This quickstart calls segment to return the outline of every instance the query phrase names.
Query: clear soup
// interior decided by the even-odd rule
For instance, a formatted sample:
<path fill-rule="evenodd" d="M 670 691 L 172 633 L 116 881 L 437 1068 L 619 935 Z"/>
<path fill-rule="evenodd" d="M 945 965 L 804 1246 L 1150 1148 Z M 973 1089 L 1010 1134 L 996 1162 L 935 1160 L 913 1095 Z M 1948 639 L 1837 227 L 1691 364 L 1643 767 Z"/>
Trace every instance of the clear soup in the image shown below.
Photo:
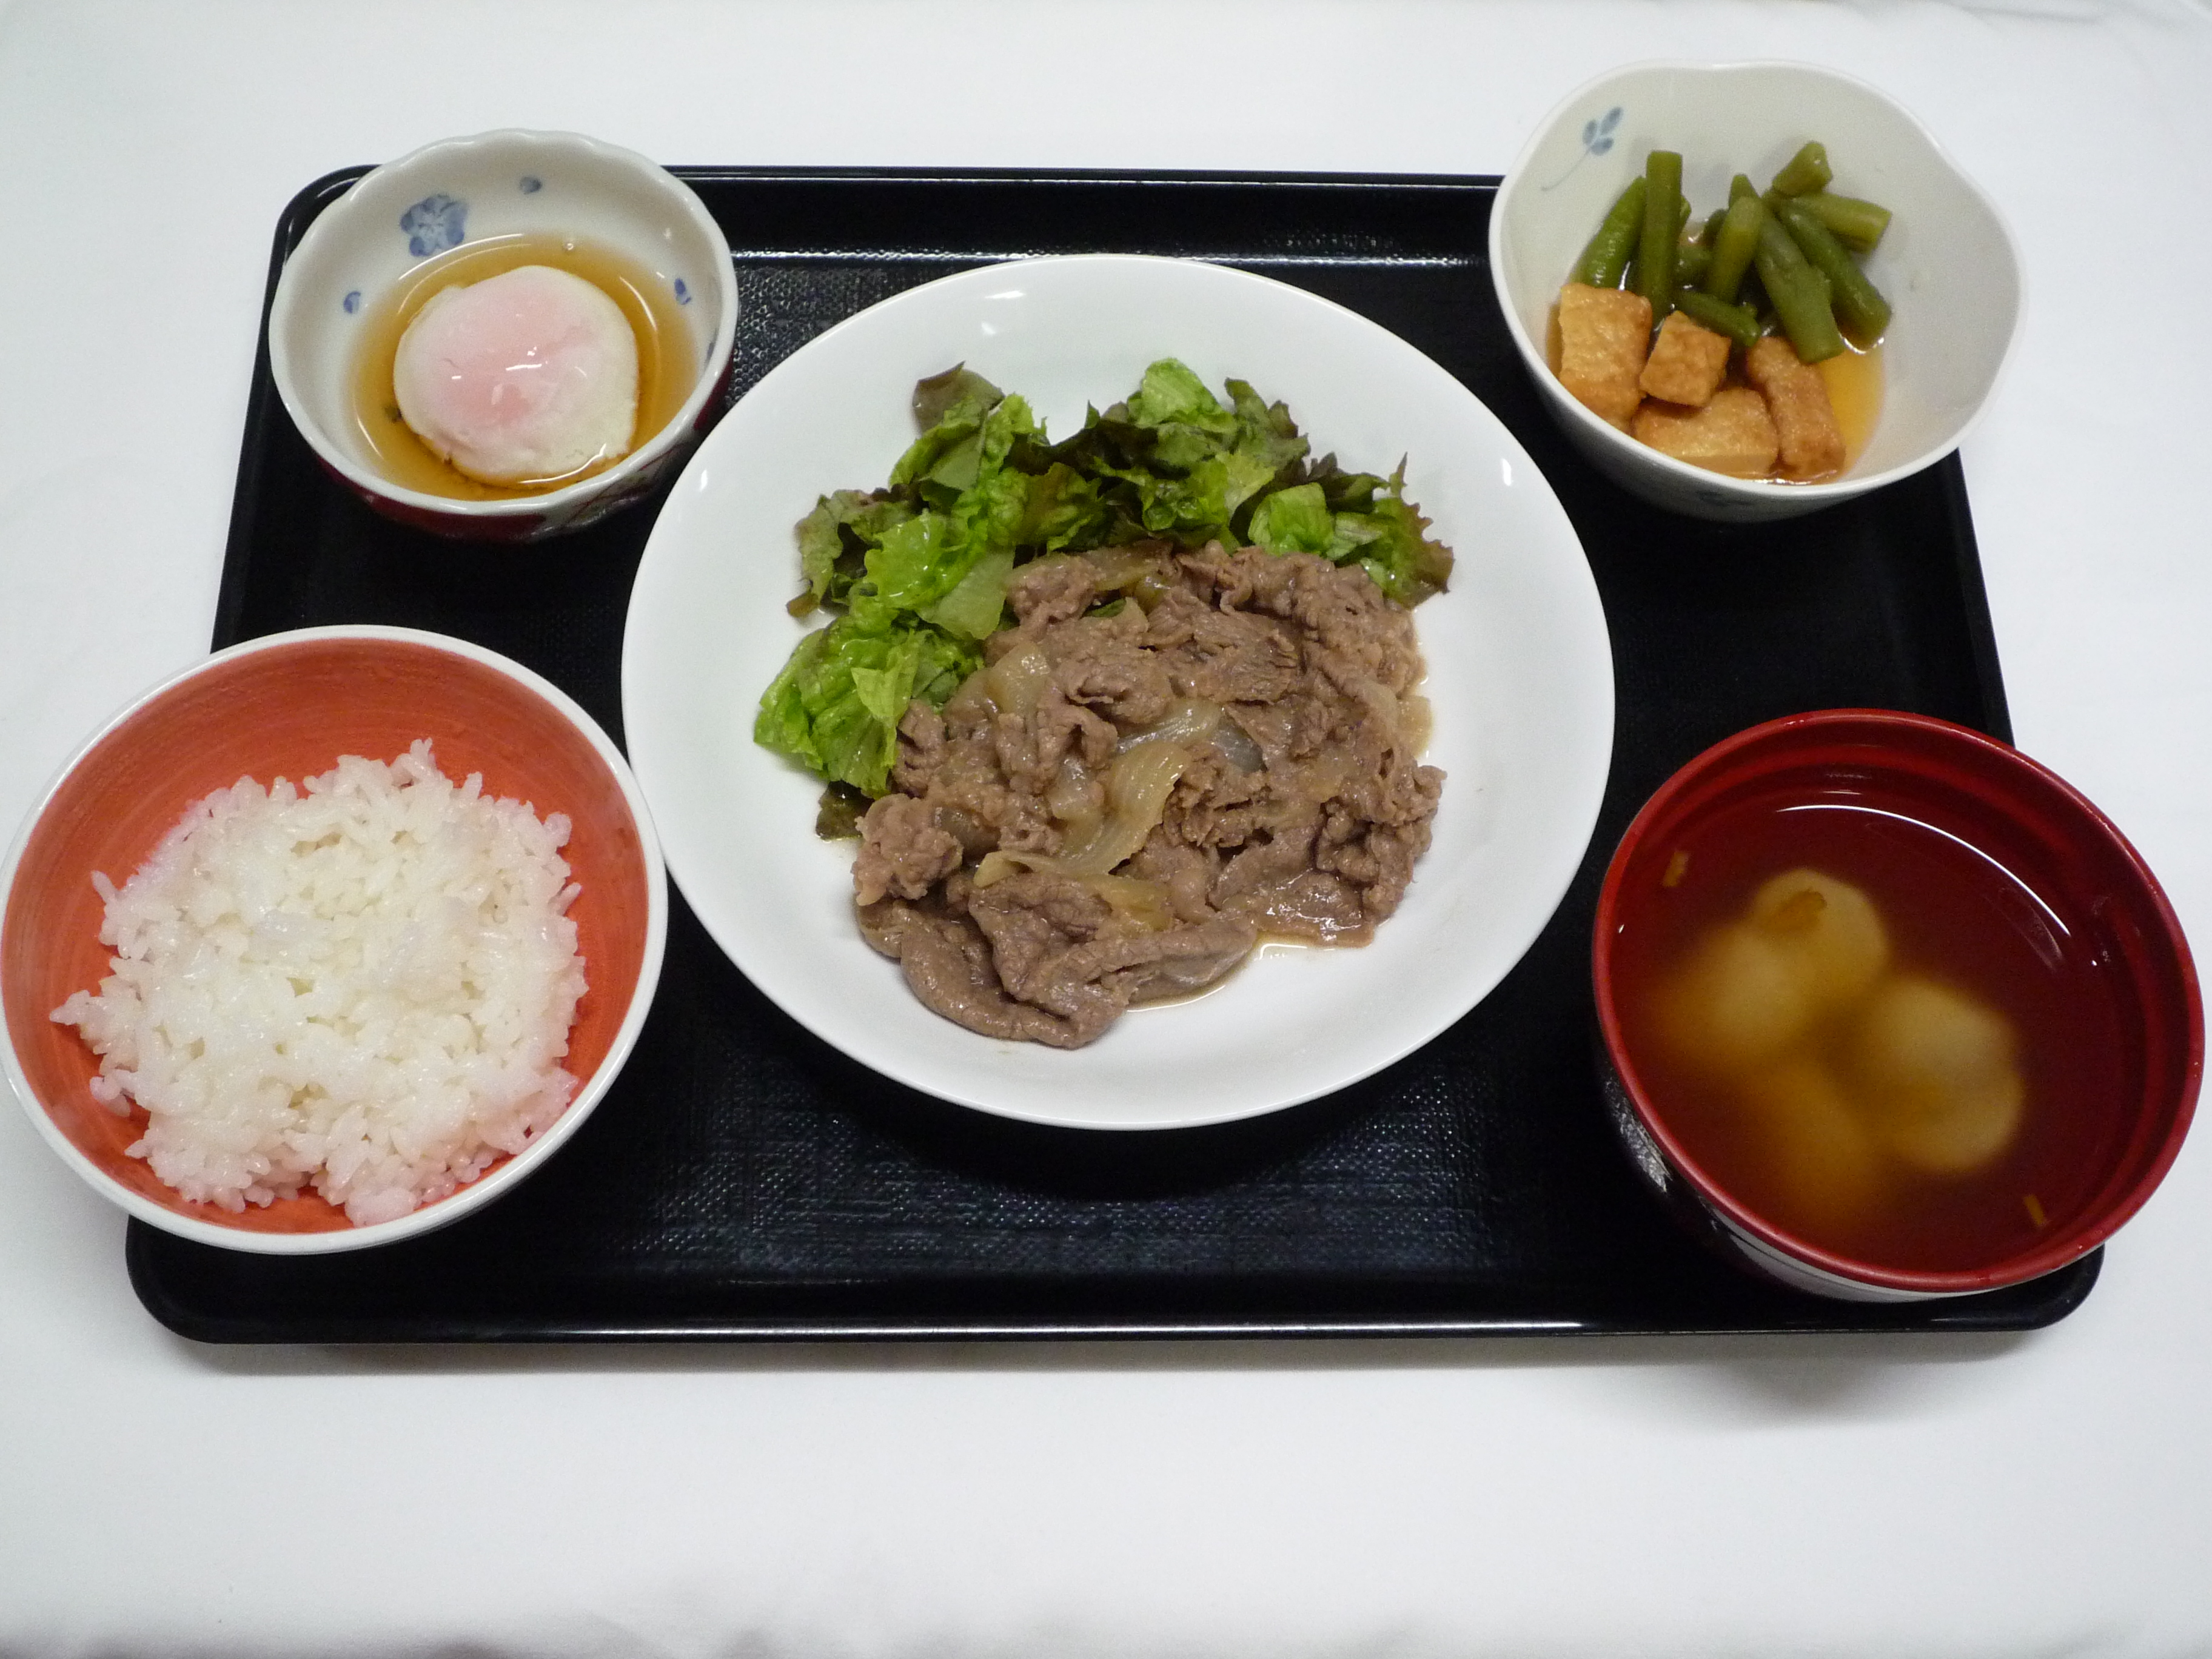
<path fill-rule="evenodd" d="M 2131 1070 L 2113 976 L 2095 941 L 2072 931 L 2023 875 L 1871 787 L 1840 786 L 1820 799 L 1749 796 L 1697 821 L 1648 866 L 1658 890 L 1622 905 L 1623 926 L 1612 950 L 1615 1002 L 1629 1061 L 1646 1102 L 1711 1182 L 1772 1225 L 1812 1246 L 1881 1267 L 1917 1272 L 1972 1271 L 2032 1249 L 2038 1235 L 2083 1212 L 2111 1162 L 2114 1098 L 2124 1097 Z M 1872 902 L 1888 939 L 1890 971 L 1950 988 L 2008 1024 L 2022 1094 L 2015 1127 L 1999 1151 L 1972 1170 L 1940 1174 L 1885 1156 L 1874 1179 L 1859 1155 L 1782 1153 L 1740 1084 L 1685 1058 L 1673 1025 L 1682 979 L 1705 941 L 1745 915 L 1764 883 L 1807 867 L 1859 888 Z M 1802 1040 L 1802 1060 L 1842 1072 L 1856 1036 L 1840 1017 L 1813 1023 Z"/>

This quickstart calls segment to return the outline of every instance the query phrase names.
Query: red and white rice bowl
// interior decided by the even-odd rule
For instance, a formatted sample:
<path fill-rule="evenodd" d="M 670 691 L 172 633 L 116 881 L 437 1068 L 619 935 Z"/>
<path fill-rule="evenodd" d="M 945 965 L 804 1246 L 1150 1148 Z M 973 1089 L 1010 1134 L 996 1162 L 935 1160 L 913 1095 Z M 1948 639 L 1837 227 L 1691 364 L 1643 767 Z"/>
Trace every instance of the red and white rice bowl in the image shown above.
<path fill-rule="evenodd" d="M 4 1003 L 9 1079 L 42 1136 L 83 1180 L 135 1218 L 196 1242 L 264 1254 L 319 1254 L 386 1243 L 439 1228 L 489 1203 L 553 1156 L 597 1106 L 634 1047 L 656 988 L 667 928 L 666 881 L 647 807 L 622 754 L 580 705 L 533 672 L 468 641 L 391 627 L 336 627 L 271 635 L 216 653 L 157 686 L 118 714 L 67 764 L 19 836 L 0 879 L 0 1003 Z M 100 1060 L 76 1027 L 52 1017 L 74 994 L 95 990 L 110 974 L 113 947 L 100 939 L 108 896 L 94 887 L 95 872 L 121 889 L 195 805 L 250 777 L 264 789 L 281 775 L 295 785 L 332 771 L 342 756 L 390 763 L 427 738 L 439 772 L 455 785 L 480 774 L 483 811 L 419 775 L 386 803 L 412 799 L 418 813 L 471 811 L 460 828 L 504 845 L 501 878 L 517 891 L 556 880 L 546 822 L 566 817 L 569 834 L 556 853 L 577 892 L 566 908 L 586 983 L 564 1038 L 544 1031 L 514 1046 L 531 1056 L 539 1085 L 516 1085 L 505 1109 L 481 1113 L 496 1142 L 468 1153 L 468 1165 L 489 1164 L 456 1188 L 394 1216 L 390 1197 L 356 1206 L 374 1218 L 359 1225 L 312 1187 L 236 1209 L 189 1198 L 158 1177 L 147 1156 L 148 1112 L 103 1104 Z M 468 1073 L 422 1055 L 423 1098 L 405 1107 L 393 1143 L 436 1132 L 407 1121 Z M 259 799 L 258 791 L 235 791 L 217 802 L 217 816 Z M 538 951 L 539 975 L 557 978 L 565 951 Z M 376 787 L 378 765 L 356 769 L 339 787 Z M 543 1087 L 553 1056 L 574 1081 L 573 1096 L 557 1075 Z M 538 1011 L 565 1010 L 573 984 Z M 224 1108 L 225 1124 L 255 1117 Z"/>

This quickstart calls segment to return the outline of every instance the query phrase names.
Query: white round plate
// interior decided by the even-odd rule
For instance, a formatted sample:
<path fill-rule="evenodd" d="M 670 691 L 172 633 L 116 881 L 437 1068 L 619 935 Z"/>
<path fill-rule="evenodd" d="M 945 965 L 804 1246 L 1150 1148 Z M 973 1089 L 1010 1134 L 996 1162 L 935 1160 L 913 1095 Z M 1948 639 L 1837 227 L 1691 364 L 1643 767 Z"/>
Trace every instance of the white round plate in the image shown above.
<path fill-rule="evenodd" d="M 1515 964 L 1549 918 L 1581 860 L 1598 811 L 1610 757 L 1613 703 L 1610 649 L 1601 604 L 1578 540 L 1547 483 L 1502 423 L 1449 373 L 1376 324 L 1302 290 L 1223 266 L 1129 256 L 1083 256 L 994 264 L 925 285 L 872 307 L 810 342 L 763 378 L 720 422 L 690 462 L 652 531 L 633 592 L 623 648 L 623 696 L 629 756 L 658 824 L 668 866 L 709 933 L 750 980 L 815 1034 L 882 1073 L 932 1095 L 1010 1117 L 1060 1126 L 1133 1129 L 1194 1126 L 1267 1113 L 1348 1085 L 1418 1048 L 1473 1008 Z M 800 583 L 792 526 L 833 488 L 878 488 L 913 435 L 913 384 L 959 362 L 1026 399 L 1056 438 L 1134 389 L 1150 362 L 1177 356 L 1217 390 L 1232 375 L 1287 404 L 1319 454 L 1382 472 L 1407 456 L 1407 489 L 1458 558 L 1449 590 L 1416 611 L 1435 723 L 1427 760 L 1448 774 L 1433 838 L 1400 909 L 1365 949 L 1269 948 L 1206 996 L 1130 1012 L 1091 1047 L 1068 1052 L 981 1036 L 929 1012 L 860 937 L 851 910 L 852 842 L 823 842 L 812 834 L 819 781 L 750 740 L 757 702 L 805 628 L 784 609 Z"/>

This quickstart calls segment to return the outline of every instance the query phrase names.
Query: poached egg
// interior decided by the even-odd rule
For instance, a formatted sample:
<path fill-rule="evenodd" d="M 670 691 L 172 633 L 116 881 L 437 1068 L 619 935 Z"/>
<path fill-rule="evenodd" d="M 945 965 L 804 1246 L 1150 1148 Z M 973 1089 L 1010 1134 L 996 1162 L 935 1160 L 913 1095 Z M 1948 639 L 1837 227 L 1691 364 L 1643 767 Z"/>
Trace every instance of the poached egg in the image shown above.
<path fill-rule="evenodd" d="M 397 346 L 393 373 L 394 392 L 404 422 L 434 453 L 471 478 L 496 485 L 563 479 L 626 453 L 633 444 L 638 405 L 638 349 L 634 331 L 617 304 L 594 283 L 552 266 L 532 264 L 434 294 L 410 323 Z"/>

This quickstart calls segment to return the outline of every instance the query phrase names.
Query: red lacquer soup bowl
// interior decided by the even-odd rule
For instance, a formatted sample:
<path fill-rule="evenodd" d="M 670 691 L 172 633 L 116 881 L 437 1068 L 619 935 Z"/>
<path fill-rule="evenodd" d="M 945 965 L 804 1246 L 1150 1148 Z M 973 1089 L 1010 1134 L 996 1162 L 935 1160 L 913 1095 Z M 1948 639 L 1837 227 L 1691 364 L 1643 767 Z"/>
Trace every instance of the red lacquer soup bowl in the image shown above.
<path fill-rule="evenodd" d="M 149 691 L 114 718 L 70 762 L 19 836 L 5 873 L 0 965 L 9 1078 L 39 1131 L 79 1176 L 133 1216 L 174 1234 L 226 1248 L 273 1254 L 314 1254 L 385 1243 L 440 1227 L 491 1201 L 556 1154 L 605 1093 L 633 1048 L 653 999 L 664 951 L 668 904 L 663 865 L 644 800 L 618 749 L 583 709 L 547 679 L 467 641 L 401 629 L 339 626 L 266 636 L 214 655 Z M 183 1198 L 125 1150 L 143 1133 L 144 1112 L 118 1117 L 91 1093 L 99 1063 L 76 1029 L 50 1018 L 72 991 L 96 988 L 110 968 L 94 872 L 121 885 L 195 802 L 249 775 L 263 785 L 327 773 L 342 755 L 389 761 L 428 737 L 440 769 L 454 781 L 480 772 L 485 794 L 529 802 L 539 816 L 565 813 L 573 827 L 562 855 L 580 892 L 570 907 L 587 981 L 562 1063 L 579 1084 L 565 1111 L 527 1144 L 452 1194 L 396 1218 L 358 1225 L 313 1191 L 236 1213 Z"/>
<path fill-rule="evenodd" d="M 1989 1291 L 2062 1268 L 2104 1242 L 2142 1205 L 2172 1164 L 2191 1121 L 2202 1074 L 2203 1027 L 2197 981 L 2182 930 L 2152 874 L 2118 830 L 2075 789 L 2009 746 L 1943 720 L 1887 711 L 1836 710 L 1778 720 L 1728 738 L 1681 769 L 1646 804 L 1617 848 L 1599 901 L 1592 965 L 1613 1121 L 1639 1172 L 1681 1219 L 1746 1267 L 1792 1286 L 1844 1299 L 1899 1301 Z"/>

